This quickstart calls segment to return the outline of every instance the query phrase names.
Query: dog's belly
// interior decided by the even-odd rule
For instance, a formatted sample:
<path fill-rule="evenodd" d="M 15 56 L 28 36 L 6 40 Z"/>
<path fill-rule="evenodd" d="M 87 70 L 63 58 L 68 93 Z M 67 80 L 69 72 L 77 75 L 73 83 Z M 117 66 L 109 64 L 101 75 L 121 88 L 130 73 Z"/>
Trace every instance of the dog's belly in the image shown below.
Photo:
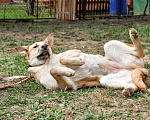
<path fill-rule="evenodd" d="M 122 70 L 126 69 L 128 69 L 124 67 L 113 61 L 111 61 L 107 59 L 104 57 L 97 55 L 90 55 L 84 54 L 83 57 L 84 55 L 83 59 L 85 62 L 84 66 L 83 64 L 84 69 L 88 70 L 92 75 L 99 75 L 104 76 L 111 73 L 117 73 Z"/>
<path fill-rule="evenodd" d="M 126 68 L 119 65 L 118 64 L 103 57 L 98 55 L 91 55 L 82 53 L 80 57 L 82 58 L 85 63 L 84 65 L 80 66 L 76 67 L 78 66 L 71 67 L 69 67 L 75 71 L 75 76 L 71 77 L 72 80 L 77 81 L 90 76 L 100 76 L 100 78 L 108 75 L 109 74 L 114 74 L 126 69 Z"/>

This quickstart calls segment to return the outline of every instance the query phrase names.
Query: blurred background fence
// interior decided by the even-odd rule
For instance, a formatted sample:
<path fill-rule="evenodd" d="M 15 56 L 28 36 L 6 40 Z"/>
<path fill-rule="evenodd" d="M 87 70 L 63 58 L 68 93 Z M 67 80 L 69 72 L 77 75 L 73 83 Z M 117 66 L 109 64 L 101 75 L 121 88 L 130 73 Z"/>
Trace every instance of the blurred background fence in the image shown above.
<path fill-rule="evenodd" d="M 0 0 L 0 19 L 3 20 L 11 20 L 15 19 L 13 20 L 20 19 L 42 19 L 40 18 L 45 19 L 43 18 L 48 19 L 52 19 L 50 18 L 54 19 L 55 17 L 56 11 L 55 7 L 56 9 L 56 0 Z"/>
<path fill-rule="evenodd" d="M 126 16 L 131 15 L 129 16 L 136 15 L 148 15 L 150 14 L 150 10 L 149 3 L 150 5 L 150 0 L 0 0 L 0 20 L 8 20 L 27 19 L 66 19 L 70 20 L 81 19 L 85 19 L 89 17 L 112 16 Z"/>

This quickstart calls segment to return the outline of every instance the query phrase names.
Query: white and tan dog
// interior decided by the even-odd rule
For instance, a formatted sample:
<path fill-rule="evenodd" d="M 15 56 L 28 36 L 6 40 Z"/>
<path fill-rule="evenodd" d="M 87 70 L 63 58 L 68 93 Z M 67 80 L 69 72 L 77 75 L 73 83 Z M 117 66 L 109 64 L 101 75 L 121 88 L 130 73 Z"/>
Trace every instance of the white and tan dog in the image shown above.
<path fill-rule="evenodd" d="M 54 40 L 54 35 L 50 34 L 43 42 L 37 42 L 29 46 L 23 46 L 14 48 L 20 53 L 26 56 L 30 66 L 28 70 L 34 75 L 36 82 L 41 84 L 48 89 L 58 89 L 56 88 L 63 89 L 68 88 L 76 90 L 76 89 L 84 87 L 97 86 L 103 86 L 115 88 L 124 88 L 122 93 L 126 96 L 130 96 L 134 92 L 140 89 L 144 92 L 146 92 L 146 86 L 144 82 L 147 80 L 148 75 L 148 71 L 144 67 L 143 58 L 145 54 L 143 50 L 136 30 L 130 29 L 129 33 L 132 41 L 134 45 L 128 44 L 113 40 L 105 44 L 104 49 L 105 53 L 105 57 L 99 55 L 95 55 L 83 53 L 78 50 L 69 50 L 65 52 L 56 55 L 52 53 L 52 48 Z"/>

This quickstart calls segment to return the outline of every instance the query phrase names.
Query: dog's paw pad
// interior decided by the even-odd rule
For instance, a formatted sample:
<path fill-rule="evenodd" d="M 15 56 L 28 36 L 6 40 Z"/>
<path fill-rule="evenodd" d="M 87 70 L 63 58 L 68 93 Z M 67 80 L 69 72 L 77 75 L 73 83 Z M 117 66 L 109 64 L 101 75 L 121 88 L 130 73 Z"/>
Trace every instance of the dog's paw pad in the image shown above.
<path fill-rule="evenodd" d="M 134 38 L 135 40 L 138 36 L 138 34 L 132 34 L 132 35 Z"/>
<path fill-rule="evenodd" d="M 127 88 L 125 89 L 124 89 L 122 93 L 125 97 L 129 97 L 132 96 L 133 92 L 133 89 L 131 88 Z"/>
<path fill-rule="evenodd" d="M 132 28 L 130 29 L 130 33 L 134 38 L 135 40 L 138 36 L 138 34 L 136 30 Z"/>

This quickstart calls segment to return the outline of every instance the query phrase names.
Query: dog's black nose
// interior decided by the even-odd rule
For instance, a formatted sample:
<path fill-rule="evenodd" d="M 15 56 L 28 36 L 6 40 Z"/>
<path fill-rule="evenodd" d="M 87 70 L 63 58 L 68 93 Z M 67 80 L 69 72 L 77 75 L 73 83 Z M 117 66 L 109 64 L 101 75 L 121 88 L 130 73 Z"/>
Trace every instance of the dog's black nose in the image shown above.
<path fill-rule="evenodd" d="M 43 47 L 42 48 L 45 50 L 47 49 L 48 45 L 46 44 L 41 46 Z"/>

